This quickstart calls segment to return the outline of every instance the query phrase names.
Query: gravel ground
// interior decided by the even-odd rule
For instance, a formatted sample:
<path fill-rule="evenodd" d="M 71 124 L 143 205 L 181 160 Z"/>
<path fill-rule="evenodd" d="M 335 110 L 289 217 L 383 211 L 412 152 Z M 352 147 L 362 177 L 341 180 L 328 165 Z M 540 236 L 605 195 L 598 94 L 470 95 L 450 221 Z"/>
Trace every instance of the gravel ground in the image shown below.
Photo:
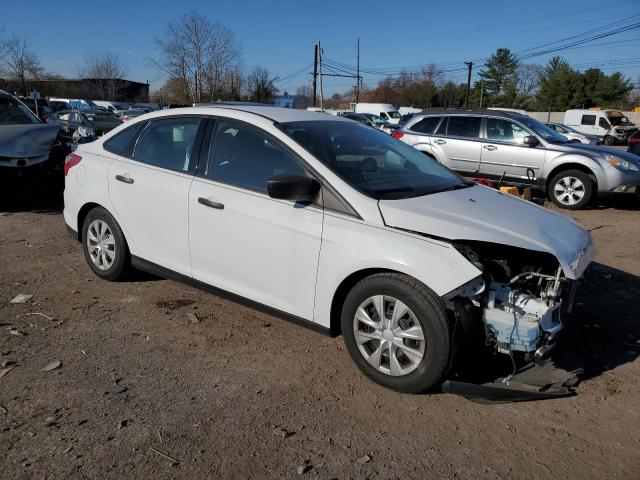
<path fill-rule="evenodd" d="M 640 300 L 640 203 L 632 198 L 607 203 L 572 215 L 585 227 L 591 229 L 598 251 L 597 263 L 588 271 L 577 295 L 576 327 L 567 332 L 585 355 L 587 374 L 574 397 L 536 402 L 485 406 L 448 394 L 402 395 L 376 386 L 357 372 L 340 338 L 333 339 L 174 282 L 139 274 L 129 282 L 114 284 L 97 279 L 86 266 L 79 245 L 65 232 L 59 199 L 24 195 L 0 205 L 0 359 L 8 370 L 0 379 L 0 478 L 305 478 L 434 478 L 445 479 L 618 478 L 637 479 L 640 462 Z M 18 294 L 34 295 L 24 304 L 8 303 Z"/>

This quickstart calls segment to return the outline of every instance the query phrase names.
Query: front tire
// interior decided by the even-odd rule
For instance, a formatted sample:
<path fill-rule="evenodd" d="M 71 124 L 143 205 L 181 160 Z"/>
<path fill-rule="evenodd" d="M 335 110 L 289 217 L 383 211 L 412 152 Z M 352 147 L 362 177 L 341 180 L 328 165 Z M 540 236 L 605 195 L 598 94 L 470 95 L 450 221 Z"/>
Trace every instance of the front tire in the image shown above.
<path fill-rule="evenodd" d="M 97 207 L 88 213 L 83 224 L 82 237 L 83 252 L 88 265 L 97 276 L 109 281 L 118 281 L 124 279 L 130 267 L 130 256 L 123 232 L 113 216 L 105 208 Z"/>
<path fill-rule="evenodd" d="M 603 140 L 603 144 L 607 146 L 613 146 L 615 143 L 615 138 L 612 136 L 608 135 L 606 136 L 605 136 Z"/>
<path fill-rule="evenodd" d="M 420 393 L 442 382 L 450 364 L 451 354 L 451 340 L 448 322 L 444 306 L 438 296 L 424 285 L 405 275 L 394 273 L 383 273 L 370 276 L 358 282 L 348 294 L 343 305 L 341 321 L 345 344 L 353 360 L 361 371 L 373 381 L 388 388 L 405 393 Z"/>
<path fill-rule="evenodd" d="M 583 208 L 588 204 L 592 197 L 594 189 L 594 183 L 590 176 L 584 172 L 579 170 L 566 170 L 556 174 L 550 181 L 548 189 L 548 194 L 553 203 L 559 207 L 565 209 L 575 210 Z"/>

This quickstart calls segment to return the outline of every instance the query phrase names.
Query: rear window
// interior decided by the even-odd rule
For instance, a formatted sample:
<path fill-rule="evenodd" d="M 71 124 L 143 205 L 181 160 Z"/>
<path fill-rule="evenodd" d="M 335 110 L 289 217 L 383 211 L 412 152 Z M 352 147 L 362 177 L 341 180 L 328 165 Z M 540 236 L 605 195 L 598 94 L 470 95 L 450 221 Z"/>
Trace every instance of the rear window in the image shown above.
<path fill-rule="evenodd" d="M 583 115 L 581 120 L 581 124 L 583 125 L 587 125 L 594 126 L 596 123 L 596 116 L 594 115 Z"/>

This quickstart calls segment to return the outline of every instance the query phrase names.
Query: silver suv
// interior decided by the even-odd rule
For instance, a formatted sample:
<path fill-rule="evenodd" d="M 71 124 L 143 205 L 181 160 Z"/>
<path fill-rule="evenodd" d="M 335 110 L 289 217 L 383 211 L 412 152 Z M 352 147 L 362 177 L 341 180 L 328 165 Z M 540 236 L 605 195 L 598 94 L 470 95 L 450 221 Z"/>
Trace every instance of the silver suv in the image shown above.
<path fill-rule="evenodd" d="M 585 207 L 596 193 L 640 193 L 640 158 L 626 152 L 602 146 L 572 143 L 563 136 L 533 118 L 515 113 L 489 110 L 465 111 L 449 111 L 416 114 L 392 135 L 464 176 L 503 179 L 504 184 L 528 184 L 547 193 L 550 199 L 561 208 L 578 209 Z"/>

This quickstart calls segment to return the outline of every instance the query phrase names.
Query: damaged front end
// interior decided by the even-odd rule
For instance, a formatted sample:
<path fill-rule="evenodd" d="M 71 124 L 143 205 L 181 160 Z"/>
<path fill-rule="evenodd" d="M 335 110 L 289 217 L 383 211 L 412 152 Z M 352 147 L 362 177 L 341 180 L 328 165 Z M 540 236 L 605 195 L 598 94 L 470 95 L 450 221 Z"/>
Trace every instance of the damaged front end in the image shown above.
<path fill-rule="evenodd" d="M 563 321 L 571 311 L 576 282 L 565 275 L 557 259 L 552 254 L 486 242 L 467 241 L 453 243 L 454 247 L 482 272 L 481 276 L 451 292 L 444 298 L 460 323 L 467 342 L 477 342 L 479 338 L 494 351 L 511 356 L 514 365 L 534 362 L 541 363 L 555 344 L 563 325 Z"/>

